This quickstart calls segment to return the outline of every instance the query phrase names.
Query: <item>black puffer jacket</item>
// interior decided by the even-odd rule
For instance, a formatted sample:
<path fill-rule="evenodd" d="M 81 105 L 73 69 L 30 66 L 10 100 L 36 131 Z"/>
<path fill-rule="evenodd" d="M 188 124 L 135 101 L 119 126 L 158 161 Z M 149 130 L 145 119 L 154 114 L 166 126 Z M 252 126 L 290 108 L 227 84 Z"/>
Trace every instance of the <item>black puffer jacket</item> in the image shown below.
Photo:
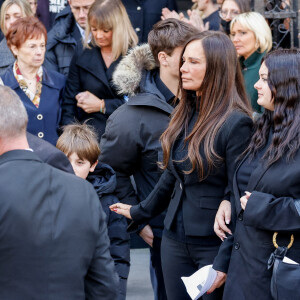
<path fill-rule="evenodd" d="M 109 166 L 99 162 L 93 173 L 90 173 L 87 179 L 94 187 L 99 197 L 100 202 L 107 217 L 107 224 L 108 234 L 110 241 L 110 253 L 114 261 L 117 272 L 121 278 L 127 278 L 129 273 L 130 261 L 129 235 L 127 232 L 127 220 L 122 216 L 110 211 L 109 206 L 118 202 L 119 202 L 117 197 L 113 195 L 116 187 L 116 175 L 113 169 Z"/>
<path fill-rule="evenodd" d="M 45 58 L 44 66 L 49 70 L 53 70 L 61 73 L 66 76 L 68 75 L 70 63 L 75 51 L 76 46 L 82 47 L 82 37 L 76 24 L 75 20 L 71 11 L 70 7 L 68 6 L 61 12 L 57 16 L 55 20 L 55 24 L 48 34 L 47 46 L 47 50 Z"/>
<path fill-rule="evenodd" d="M 122 94 L 128 94 L 130 97 L 128 102 L 116 110 L 108 119 L 105 133 L 102 137 L 100 147 L 102 152 L 100 157 L 102 161 L 112 166 L 117 173 L 118 177 L 117 193 L 121 202 L 134 205 L 145 199 L 152 190 L 161 176 L 161 172 L 157 165 L 161 148 L 159 140 L 160 136 L 167 126 L 169 122 L 169 117 L 173 108 L 167 101 L 156 85 L 154 78 L 158 71 L 155 67 L 155 63 L 148 45 L 143 45 L 135 48 L 120 62 L 113 76 L 115 85 Z M 155 236 L 161 236 L 163 227 L 164 213 L 149 222 Z M 136 184 L 137 194 L 136 196 L 130 180 L 132 174 Z"/>

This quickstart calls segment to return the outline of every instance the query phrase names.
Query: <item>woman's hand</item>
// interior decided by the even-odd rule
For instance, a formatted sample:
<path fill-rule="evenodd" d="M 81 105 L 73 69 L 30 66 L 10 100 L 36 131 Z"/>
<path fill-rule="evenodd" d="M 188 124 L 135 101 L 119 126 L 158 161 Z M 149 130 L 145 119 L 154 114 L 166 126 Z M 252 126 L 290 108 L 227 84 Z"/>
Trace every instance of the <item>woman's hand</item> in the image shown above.
<path fill-rule="evenodd" d="M 100 112 L 101 107 L 104 112 L 105 104 L 105 102 L 94 95 L 88 91 L 86 91 L 84 92 L 78 93 L 75 97 L 75 98 L 77 101 L 77 106 L 84 110 L 87 114 L 88 113 Z"/>
<path fill-rule="evenodd" d="M 153 232 L 150 226 L 151 225 L 146 225 L 140 232 L 139 234 L 142 239 L 151 247 L 153 247 L 153 241 L 154 237 Z"/>
<path fill-rule="evenodd" d="M 207 292 L 207 294 L 208 294 L 212 293 L 215 289 L 220 287 L 224 284 L 226 280 L 227 274 L 220 271 L 215 271 L 217 272 L 217 276 L 214 282 L 211 287 Z"/>
<path fill-rule="evenodd" d="M 218 236 L 223 242 L 226 237 L 225 231 L 226 232 L 231 235 L 232 233 L 230 229 L 225 225 L 230 223 L 231 219 L 231 203 L 227 200 L 223 200 L 220 205 L 215 218 L 214 226 L 214 230 L 217 236 Z"/>
<path fill-rule="evenodd" d="M 188 23 L 192 25 L 197 28 L 201 32 L 209 30 L 209 22 L 206 22 L 204 25 L 202 17 L 200 15 L 198 10 L 189 10 L 187 11 L 189 18 L 189 19 Z"/>
<path fill-rule="evenodd" d="M 117 203 L 115 204 L 114 204 L 109 207 L 111 211 L 117 212 L 116 213 L 124 216 L 129 219 L 133 219 L 132 218 L 130 214 L 130 208 L 133 206 L 121 203 Z"/>
<path fill-rule="evenodd" d="M 251 193 L 246 191 L 245 190 L 245 195 L 240 198 L 241 206 L 244 211 L 246 208 L 247 203 L 249 198 L 251 195 Z"/>
<path fill-rule="evenodd" d="M 169 18 L 174 18 L 180 20 L 180 16 L 177 12 L 173 10 L 174 11 L 171 11 L 167 8 L 166 7 L 162 9 L 162 14 L 161 19 L 164 20 L 165 20 Z"/>

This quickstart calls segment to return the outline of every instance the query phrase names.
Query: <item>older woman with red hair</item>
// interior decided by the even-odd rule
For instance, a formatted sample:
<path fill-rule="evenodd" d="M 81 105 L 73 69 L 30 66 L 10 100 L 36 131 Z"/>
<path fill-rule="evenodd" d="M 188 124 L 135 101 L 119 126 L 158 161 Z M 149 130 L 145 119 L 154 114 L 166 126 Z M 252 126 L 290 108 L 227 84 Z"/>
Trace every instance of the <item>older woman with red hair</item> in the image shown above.
<path fill-rule="evenodd" d="M 15 62 L 1 77 L 3 84 L 9 86 L 18 94 L 26 108 L 29 117 L 28 128 L 29 132 L 55 145 L 58 137 L 58 125 L 60 120 L 61 110 L 61 97 L 65 82 L 64 76 L 54 71 L 48 71 L 42 67 L 44 60 L 47 38 L 47 33 L 45 27 L 37 18 L 31 17 L 27 17 L 18 20 L 13 23 L 7 32 L 6 37 L 8 46 L 16 58 Z"/>

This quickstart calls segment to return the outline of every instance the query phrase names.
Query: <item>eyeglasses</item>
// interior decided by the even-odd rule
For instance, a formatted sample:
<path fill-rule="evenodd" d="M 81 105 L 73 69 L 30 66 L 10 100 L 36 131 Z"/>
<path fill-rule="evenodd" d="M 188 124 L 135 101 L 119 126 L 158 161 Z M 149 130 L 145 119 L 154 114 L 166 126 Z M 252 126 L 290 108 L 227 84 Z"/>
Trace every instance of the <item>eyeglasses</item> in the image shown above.
<path fill-rule="evenodd" d="M 227 19 L 225 18 L 229 17 L 229 19 L 233 19 L 235 17 L 240 14 L 240 12 L 236 10 L 219 10 L 219 14 L 222 19 Z"/>

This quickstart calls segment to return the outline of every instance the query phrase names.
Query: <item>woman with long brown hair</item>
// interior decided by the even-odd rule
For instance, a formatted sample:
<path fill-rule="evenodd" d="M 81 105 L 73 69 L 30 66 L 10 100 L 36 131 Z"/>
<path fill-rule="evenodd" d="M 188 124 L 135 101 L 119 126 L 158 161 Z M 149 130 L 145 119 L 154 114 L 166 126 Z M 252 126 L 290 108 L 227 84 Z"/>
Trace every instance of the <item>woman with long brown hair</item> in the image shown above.
<path fill-rule="evenodd" d="M 229 38 L 224 33 L 207 31 L 194 36 L 186 44 L 183 50 L 183 60 L 181 66 L 180 92 L 181 96 L 179 103 L 175 109 L 168 127 L 161 137 L 163 152 L 163 160 L 161 164 L 164 172 L 156 186 L 147 199 L 136 206 L 132 206 L 121 204 L 113 205 L 111 209 L 132 219 L 138 223 L 148 220 L 168 208 L 166 217 L 161 249 L 163 272 L 168 299 L 178 300 L 190 299 L 181 280 L 181 276 L 189 276 L 204 265 L 212 264 L 220 246 L 220 242 L 214 233 L 213 226 L 214 219 L 218 206 L 223 199 L 229 199 L 232 191 L 232 179 L 237 159 L 247 146 L 252 128 L 251 112 L 246 95 L 235 49 Z M 222 299 L 222 291 L 218 290 L 210 295 L 205 295 L 202 299 Z M 214 265 L 215 270 L 227 272 L 217 260 Z M 218 275 L 222 283 L 225 275 L 220 271 Z"/>

